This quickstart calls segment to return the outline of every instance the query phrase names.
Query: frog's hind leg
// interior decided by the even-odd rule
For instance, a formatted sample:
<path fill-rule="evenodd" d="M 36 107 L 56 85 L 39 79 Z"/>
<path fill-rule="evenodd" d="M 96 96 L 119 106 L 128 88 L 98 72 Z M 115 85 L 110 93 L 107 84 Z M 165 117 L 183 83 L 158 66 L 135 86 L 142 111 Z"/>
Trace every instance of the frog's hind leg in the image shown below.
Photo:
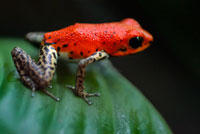
<path fill-rule="evenodd" d="M 88 57 L 88 58 L 80 60 L 79 65 L 78 63 L 78 68 L 76 76 L 76 82 L 75 87 L 68 85 L 66 86 L 71 89 L 73 90 L 71 91 L 73 91 L 75 95 L 80 96 L 82 98 L 90 105 L 92 104 L 90 100 L 89 101 L 87 97 L 100 96 L 100 94 L 99 93 L 95 93 L 91 94 L 92 93 L 86 93 L 88 92 L 84 91 L 84 85 L 83 85 L 85 74 L 85 69 L 87 65 L 93 63 L 93 62 L 101 60 L 109 57 L 109 56 L 106 52 L 102 51 L 99 51 L 95 53 Z"/>
<path fill-rule="evenodd" d="M 27 86 L 28 88 L 32 89 L 32 95 L 34 95 L 34 91 L 38 89 L 38 90 L 42 90 L 45 93 L 50 96 L 54 99 L 58 101 L 59 99 L 47 91 L 45 88 L 49 86 L 53 77 L 56 68 L 57 60 L 57 55 L 56 51 L 53 47 L 49 46 L 45 46 L 41 47 L 39 59 L 37 65 L 26 52 L 21 49 L 22 48 L 17 47 L 12 50 L 12 57 L 17 70 L 20 76 L 20 78 L 23 84 Z"/>

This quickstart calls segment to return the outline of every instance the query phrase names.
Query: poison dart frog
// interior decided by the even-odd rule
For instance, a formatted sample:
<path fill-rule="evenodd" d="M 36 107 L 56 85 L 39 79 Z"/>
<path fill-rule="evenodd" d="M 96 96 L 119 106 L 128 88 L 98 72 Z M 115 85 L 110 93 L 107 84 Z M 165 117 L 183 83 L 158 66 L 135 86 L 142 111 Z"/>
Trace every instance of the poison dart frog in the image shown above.
<path fill-rule="evenodd" d="M 32 90 L 32 96 L 34 96 L 35 90 L 41 90 L 48 95 L 57 101 L 59 101 L 59 99 L 45 89 L 49 86 L 51 82 L 56 69 L 57 61 L 59 55 L 62 55 L 70 61 L 74 60 L 78 61 L 78 67 L 76 75 L 76 81 L 75 86 L 71 86 L 67 85 L 67 87 L 71 89 L 75 95 L 79 96 L 89 104 L 92 102 L 87 97 L 96 96 L 100 96 L 100 93 L 87 93 L 84 89 L 84 82 L 85 70 L 87 65 L 103 59 L 107 59 L 108 57 L 119 56 L 123 56 L 133 54 L 142 51 L 148 47 L 152 43 L 153 39 L 152 35 L 141 27 L 139 23 L 135 20 L 131 18 L 127 18 L 119 22 L 105 23 L 95 24 L 77 23 L 62 29 L 51 32 L 45 33 L 41 45 L 39 59 L 37 63 L 23 50 L 21 48 L 17 47 L 14 48 L 11 53 L 15 66 L 20 76 L 22 83 Z"/>

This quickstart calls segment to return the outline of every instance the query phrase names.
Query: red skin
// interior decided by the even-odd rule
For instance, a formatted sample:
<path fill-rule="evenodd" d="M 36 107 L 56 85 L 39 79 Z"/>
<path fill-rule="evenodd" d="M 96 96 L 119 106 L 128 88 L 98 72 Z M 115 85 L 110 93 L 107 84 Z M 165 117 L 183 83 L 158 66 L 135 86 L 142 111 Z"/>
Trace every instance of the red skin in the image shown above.
<path fill-rule="evenodd" d="M 44 42 L 47 43 L 55 43 L 51 45 L 57 49 L 57 51 L 63 52 L 67 52 L 69 55 L 70 59 L 76 59 L 85 58 L 91 55 L 97 51 L 103 50 L 108 54 L 112 56 L 122 56 L 130 54 L 133 54 L 141 51 L 148 47 L 150 44 L 149 42 L 153 41 L 153 39 L 152 35 L 141 27 L 139 23 L 135 20 L 130 18 L 128 18 L 118 22 L 107 23 L 95 24 L 82 24 L 78 23 L 56 31 L 46 33 L 44 36 Z M 129 39 L 138 36 L 143 37 L 144 39 L 142 46 L 142 47 L 135 49 L 131 48 L 129 45 Z M 119 50 L 126 47 L 126 51 L 121 51 Z"/>

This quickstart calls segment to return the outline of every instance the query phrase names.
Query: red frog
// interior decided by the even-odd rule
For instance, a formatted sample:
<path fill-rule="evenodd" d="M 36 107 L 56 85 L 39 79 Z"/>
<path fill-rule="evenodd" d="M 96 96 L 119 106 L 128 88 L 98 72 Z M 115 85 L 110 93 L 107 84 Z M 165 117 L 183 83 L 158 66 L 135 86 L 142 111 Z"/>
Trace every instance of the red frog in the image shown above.
<path fill-rule="evenodd" d="M 17 70 L 20 76 L 22 83 L 32 90 L 32 96 L 34 96 L 35 90 L 41 90 L 54 99 L 58 101 L 59 99 L 45 89 L 45 88 L 49 86 L 51 82 L 56 69 L 57 61 L 59 55 L 71 61 L 74 60 L 78 61 L 78 68 L 76 76 L 76 82 L 75 86 L 66 86 L 72 90 L 74 94 L 82 98 L 89 104 L 92 102 L 86 97 L 97 96 L 101 95 L 97 93 L 87 93 L 84 89 L 84 84 L 85 69 L 87 65 L 103 59 L 106 59 L 111 56 L 123 56 L 136 53 L 142 51 L 148 47 L 153 40 L 152 35 L 141 27 L 139 23 L 135 19 L 128 18 L 118 22 L 95 24 L 90 24 L 78 23 L 56 31 L 50 32 L 44 34 L 44 38 L 41 44 L 39 59 L 37 63 L 34 62 L 28 54 L 19 47 L 15 47 L 12 51 L 12 57 Z"/>

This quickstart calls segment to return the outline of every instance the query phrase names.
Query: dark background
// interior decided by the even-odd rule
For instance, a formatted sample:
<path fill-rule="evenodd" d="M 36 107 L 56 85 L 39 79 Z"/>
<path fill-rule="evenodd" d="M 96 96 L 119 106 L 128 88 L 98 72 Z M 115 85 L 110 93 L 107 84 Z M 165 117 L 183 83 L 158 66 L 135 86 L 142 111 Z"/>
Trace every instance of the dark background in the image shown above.
<path fill-rule="evenodd" d="M 179 134 L 195 134 L 200 133 L 199 125 L 200 119 L 199 115 L 200 111 L 200 84 L 200 43 L 199 32 L 200 16 L 198 10 L 198 3 L 192 0 L 169 0 L 165 1 L 157 0 L 152 1 L 148 0 L 122 0 L 118 1 L 112 0 L 15 0 L 8 0 L 0 2 L 0 37 L 23 37 L 27 32 L 34 31 L 50 31 L 62 28 L 77 22 L 86 22 L 94 23 L 114 21 L 119 21 L 124 18 L 131 17 L 139 21 L 141 25 L 153 35 L 155 40 L 152 46 L 145 51 L 138 54 L 124 57 L 111 59 L 113 63 L 118 69 L 123 74 L 136 86 L 140 89 L 143 93 L 153 104 L 163 116 L 166 120 L 174 133 Z"/>

